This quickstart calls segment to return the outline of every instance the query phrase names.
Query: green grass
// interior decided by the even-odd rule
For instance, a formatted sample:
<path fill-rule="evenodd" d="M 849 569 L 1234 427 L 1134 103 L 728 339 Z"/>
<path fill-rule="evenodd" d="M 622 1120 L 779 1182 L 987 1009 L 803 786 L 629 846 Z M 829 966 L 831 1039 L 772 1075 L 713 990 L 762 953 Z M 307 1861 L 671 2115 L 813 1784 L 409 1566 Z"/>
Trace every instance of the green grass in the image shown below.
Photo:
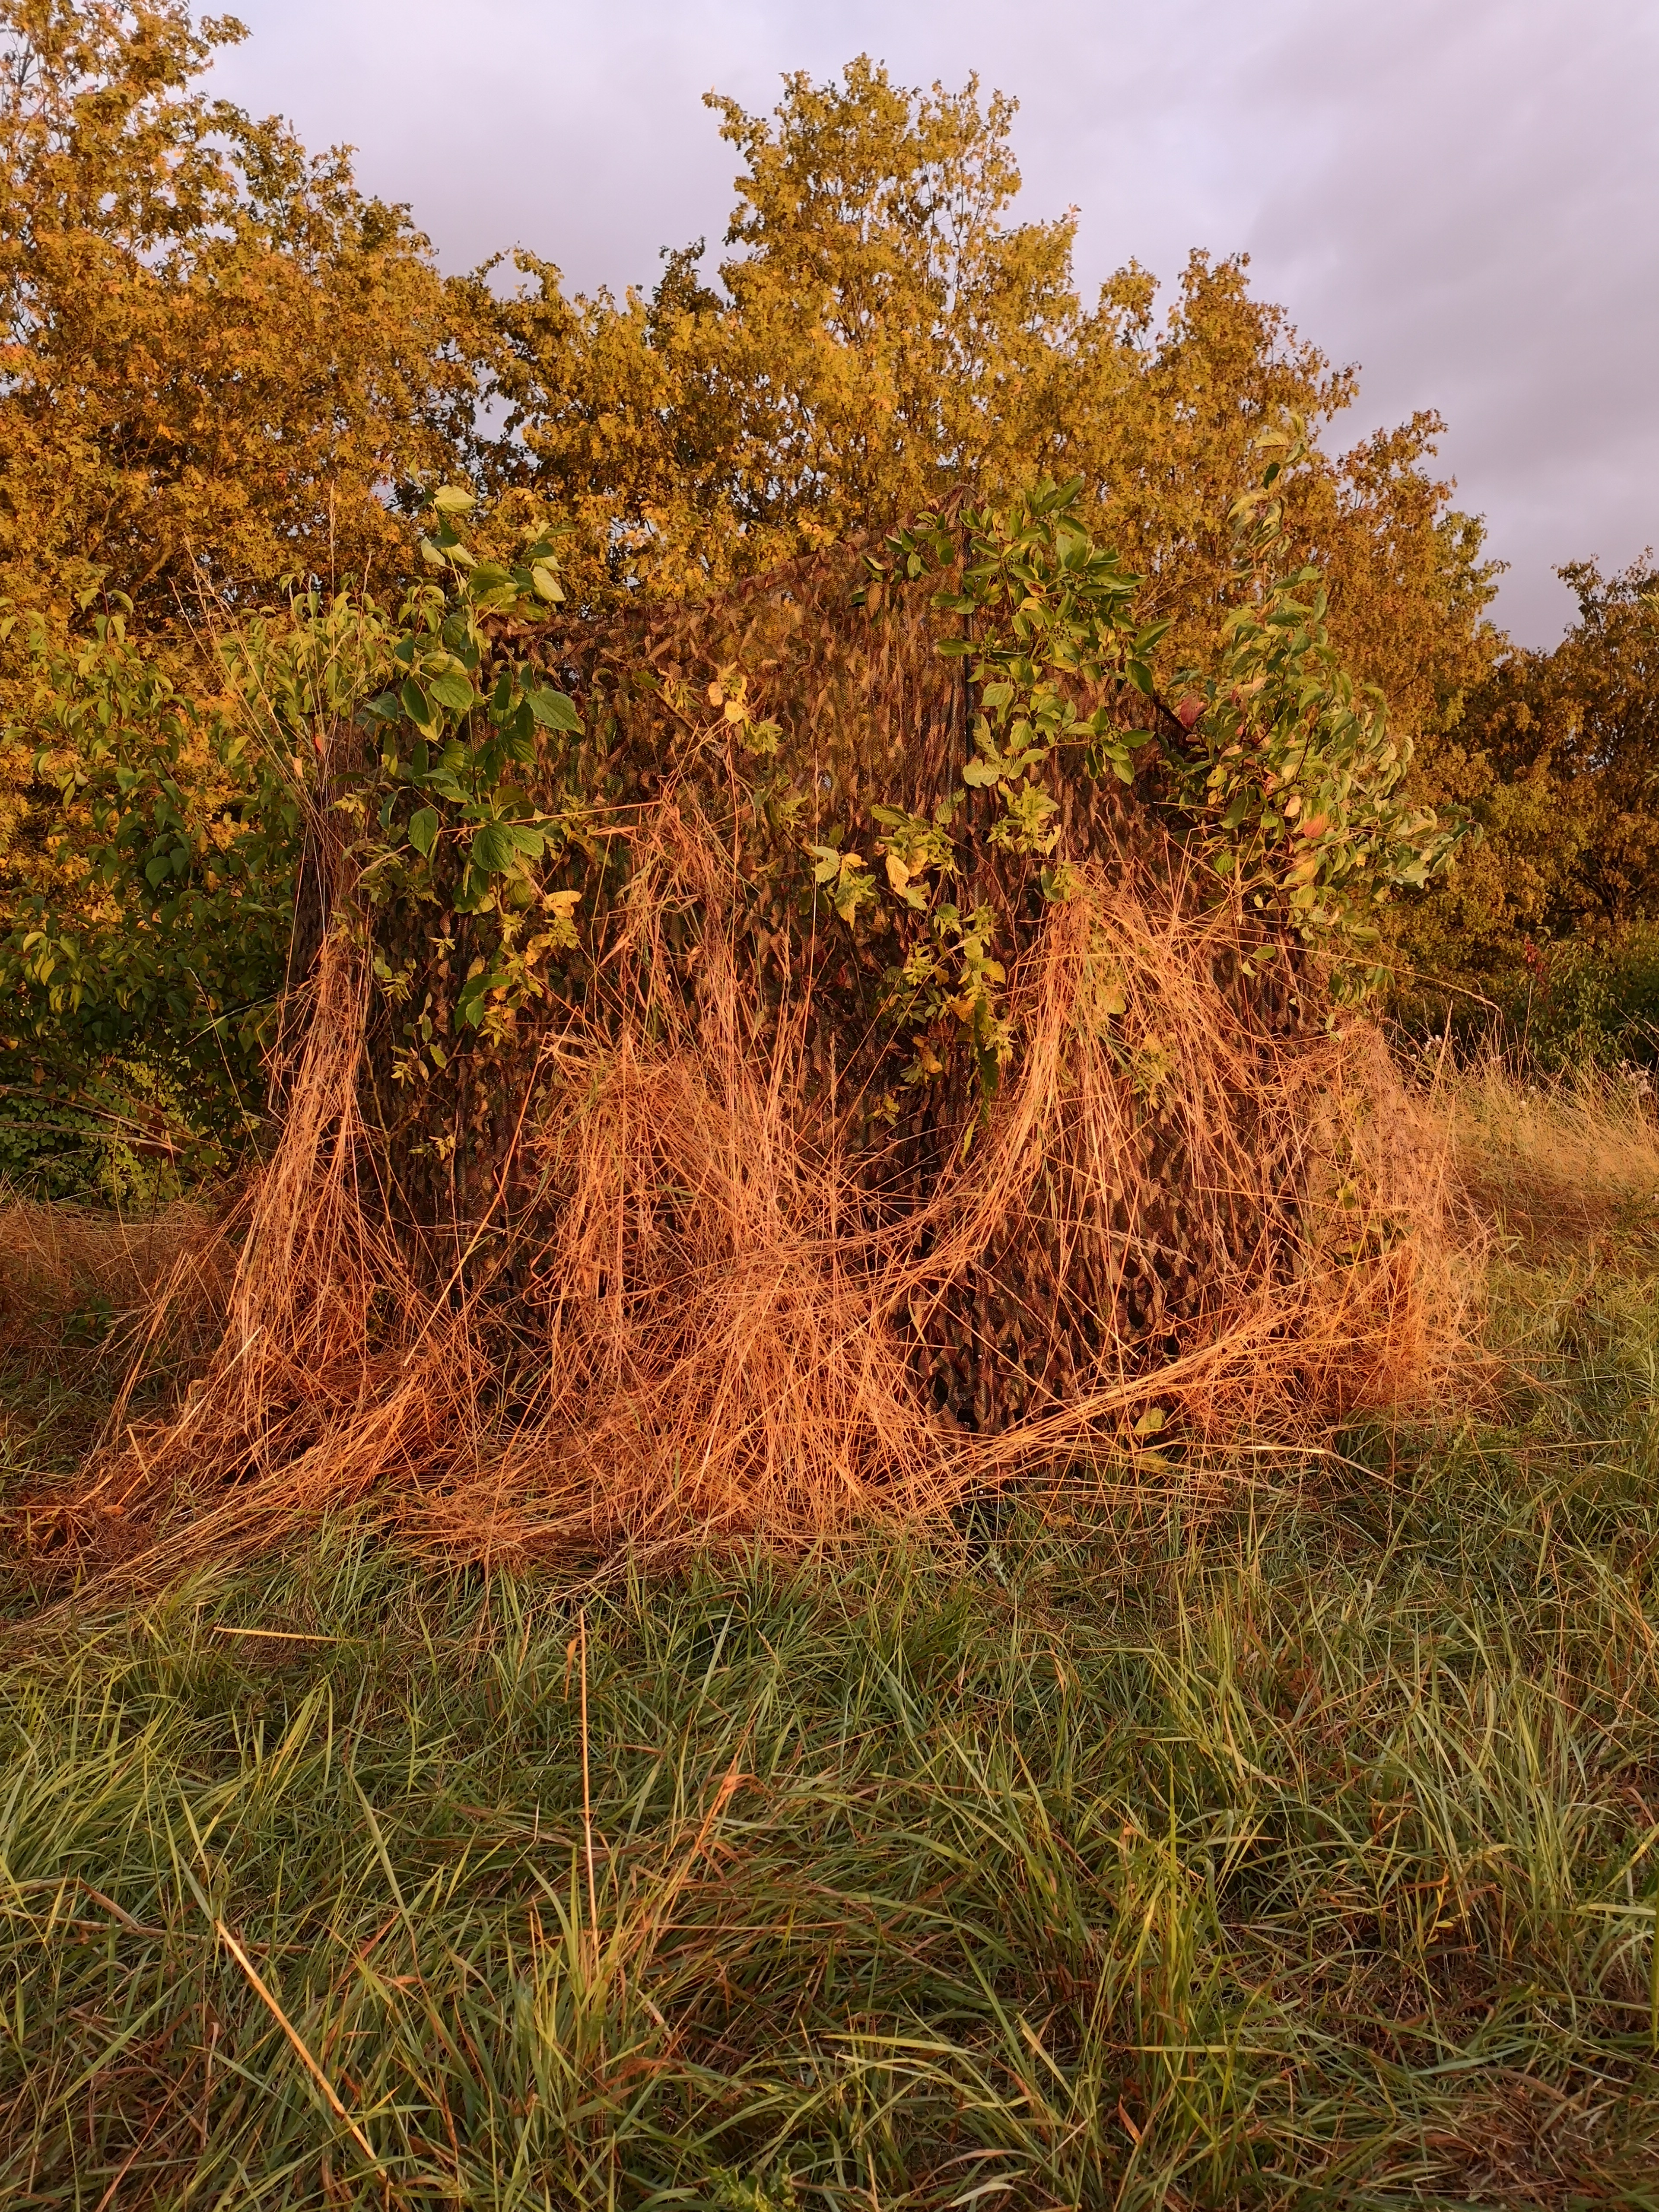
<path fill-rule="evenodd" d="M 792 1567 L 762 1559 L 708 1562 L 678 1581 L 612 1584 L 586 1597 L 592 1887 L 583 1778 L 581 1607 L 549 1583 L 422 1570 L 349 1524 L 264 1571 L 198 1579 L 149 1610 L 9 1664 L 0 1684 L 0 2201 L 20 2207 L 405 2205 L 781 2207 L 1659 2205 L 1659 1306 L 1644 1278 L 1520 1278 L 1537 1381 L 1497 1417 L 1432 1434 L 1348 1437 L 1340 1459 L 1273 1468 L 1222 1514 L 1014 1516 L 949 1556 L 882 1544 Z M 233 1937 L 308 2057 L 253 1988 Z"/>

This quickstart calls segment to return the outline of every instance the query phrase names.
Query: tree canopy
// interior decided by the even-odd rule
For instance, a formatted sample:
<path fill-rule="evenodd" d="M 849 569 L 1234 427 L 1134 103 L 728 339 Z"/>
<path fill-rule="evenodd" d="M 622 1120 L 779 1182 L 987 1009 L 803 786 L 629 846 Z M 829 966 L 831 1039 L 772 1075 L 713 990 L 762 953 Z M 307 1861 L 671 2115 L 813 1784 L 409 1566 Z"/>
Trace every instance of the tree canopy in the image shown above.
<path fill-rule="evenodd" d="M 325 605 L 345 634 L 382 624 L 425 572 L 416 518 L 440 484 L 472 502 L 470 559 L 512 562 L 527 535 L 556 550 L 557 589 L 580 616 L 714 599 L 787 560 L 853 538 L 873 547 L 921 515 L 1011 508 L 1041 484 L 1064 485 L 1074 525 L 1140 580 L 1135 609 L 1154 692 L 1240 652 L 1237 501 L 1264 441 L 1293 418 L 1308 434 L 1275 493 L 1276 574 L 1298 579 L 1296 618 L 1358 703 L 1353 728 L 1410 771 L 1409 808 L 1468 805 L 1486 835 L 1395 931 L 1402 958 L 1441 970 L 1515 958 L 1528 933 L 1610 932 L 1659 912 L 1654 853 L 1654 579 L 1573 568 L 1581 621 L 1553 654 L 1514 650 L 1486 619 L 1497 570 L 1435 464 L 1437 416 L 1341 438 L 1359 387 L 1251 287 L 1246 258 L 1193 252 L 1161 311 L 1155 277 L 1131 264 L 1085 301 L 1073 269 L 1076 213 L 1026 216 L 1012 142 L 1017 103 L 979 86 L 906 88 L 865 56 L 826 83 L 791 74 L 771 114 L 708 95 L 738 169 L 723 250 L 667 248 L 652 287 L 569 294 L 556 264 L 525 246 L 465 276 L 445 275 L 409 210 L 362 192 L 344 147 L 312 156 L 287 126 L 212 96 L 204 73 L 243 27 L 171 0 L 0 0 L 0 278 L 6 314 L 0 398 L 0 916 L 15 963 L 87 982 L 125 927 L 109 899 L 114 821 L 142 845 L 149 980 L 110 1018 L 106 1042 L 206 997 L 258 1040 L 259 975 L 275 962 L 289 910 L 259 830 L 269 793 L 304 781 L 254 777 L 238 727 L 246 637 L 308 639 Z M 210 851 L 243 855 L 251 925 L 234 958 L 162 944 L 186 910 L 208 931 L 216 907 L 187 904 Z M 143 822 L 123 795 L 131 746 L 146 764 Z"/>
<path fill-rule="evenodd" d="M 1509 647 L 1471 696 L 1461 724 L 1428 744 L 1416 770 L 1421 789 L 1468 807 L 1483 830 L 1434 901 L 1409 916 L 1406 948 L 1427 968 L 1478 973 L 1520 963 L 1529 942 L 1578 937 L 1607 942 L 1633 924 L 1659 921 L 1659 578 L 1650 554 L 1608 576 L 1592 561 L 1565 565 L 1559 573 L 1577 597 L 1577 620 L 1550 652 Z"/>
<path fill-rule="evenodd" d="M 282 580 L 402 579 L 414 557 L 407 516 L 424 485 L 459 476 L 554 511 L 574 534 L 568 572 L 579 592 L 699 594 L 855 531 L 882 532 L 958 488 L 1000 500 L 1043 477 L 1084 477 L 1090 525 L 1147 577 L 1172 624 L 1171 665 L 1212 627 L 1230 568 L 1227 511 L 1255 435 L 1288 410 L 1323 432 L 1289 519 L 1298 551 L 1328 574 L 1333 634 L 1363 678 L 1382 684 L 1405 726 L 1444 726 L 1492 657 L 1479 525 L 1455 514 L 1431 465 L 1437 421 L 1425 415 L 1336 453 L 1330 433 L 1357 388 L 1249 289 L 1244 261 L 1193 254 L 1161 322 L 1152 276 L 1131 265 L 1085 303 L 1072 272 L 1074 216 L 1018 220 L 1013 100 L 967 86 L 909 90 L 864 57 L 828 84 L 792 75 L 770 118 L 710 94 L 720 131 L 741 162 L 723 258 L 706 276 L 700 243 L 668 252 L 653 289 L 568 296 L 555 264 L 527 250 L 465 277 L 445 277 L 409 212 L 361 193 L 345 148 L 311 158 L 280 119 L 257 120 L 202 86 L 215 52 L 245 35 L 232 18 L 192 20 L 183 0 L 0 0 L 0 264 L 8 339 L 0 385 L 0 592 L 19 606 L 68 608 L 77 592 L 123 592 L 146 625 L 198 615 L 204 592 L 234 607 L 271 595 Z"/>
<path fill-rule="evenodd" d="M 1260 432 L 1290 412 L 1327 431 L 1355 399 L 1355 372 L 1335 369 L 1249 287 L 1246 262 L 1193 253 L 1160 325 L 1152 276 L 1132 264 L 1084 303 L 1071 265 L 1075 219 L 1012 220 L 1020 178 L 1009 139 L 1017 103 L 978 89 L 908 91 L 863 57 L 830 85 L 792 75 L 770 119 L 711 94 L 723 136 L 744 161 L 716 279 L 701 274 L 701 243 L 668 254 L 654 289 L 567 298 L 556 265 L 526 252 L 514 257 L 520 287 L 499 305 L 489 387 L 505 409 L 505 432 L 479 456 L 492 487 L 531 489 L 568 517 L 580 535 L 585 588 L 700 592 L 857 529 L 883 531 L 963 484 L 975 497 L 1004 498 L 1042 476 L 1085 477 L 1091 525 L 1147 576 L 1172 625 L 1171 664 L 1212 629 L 1231 567 L 1227 512 Z M 1482 616 L 1493 588 L 1477 521 L 1455 513 L 1431 465 L 1438 419 L 1425 413 L 1340 453 L 1322 442 L 1290 517 L 1297 551 L 1330 574 L 1332 631 L 1364 678 L 1381 684 L 1410 727 L 1444 725 L 1488 665 L 1494 642 Z"/>
<path fill-rule="evenodd" d="M 0 368 L 0 590 L 19 605 L 64 605 L 92 586 L 125 595 L 147 623 L 197 611 L 203 592 L 242 602 L 293 575 L 372 574 L 407 560 L 408 536 L 395 511 L 395 493 L 415 477 L 450 469 L 470 424 L 477 349 L 465 288 L 445 283 L 407 212 L 360 193 L 344 149 L 313 159 L 277 118 L 257 121 L 199 84 L 216 51 L 246 35 L 233 18 L 191 19 L 180 0 L 126 7 L 112 0 L 0 0 L 0 283 L 6 349 Z"/>

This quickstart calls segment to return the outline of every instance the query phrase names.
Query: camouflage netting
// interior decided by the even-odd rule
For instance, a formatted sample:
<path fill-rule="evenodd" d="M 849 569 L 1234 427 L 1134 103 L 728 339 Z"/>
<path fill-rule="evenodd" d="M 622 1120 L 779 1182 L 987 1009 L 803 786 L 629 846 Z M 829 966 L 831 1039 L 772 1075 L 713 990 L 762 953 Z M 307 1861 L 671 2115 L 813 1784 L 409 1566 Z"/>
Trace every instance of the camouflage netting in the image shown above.
<path fill-rule="evenodd" d="M 635 610 L 602 625 L 483 615 L 498 665 L 537 661 L 580 714 L 579 731 L 543 730 L 512 818 L 540 815 L 536 865 L 495 877 L 513 923 L 463 895 L 463 835 L 404 832 L 361 725 L 340 725 L 321 748 L 326 799 L 304 876 L 273 1150 L 231 1217 L 183 1259 L 152 1328 L 181 1305 L 218 1337 L 166 1416 L 137 1424 L 125 1399 L 81 1497 L 39 1523 L 64 1562 L 98 1559 L 130 1583 L 276 1543 L 321 1515 L 369 1499 L 392 1527 L 450 1555 L 594 1559 L 738 1538 L 809 1544 L 884 1517 L 933 1522 L 969 1497 L 1030 1475 L 1210 1482 L 1203 1454 L 1145 1455 L 1144 1440 L 1294 1433 L 1338 1409 L 1419 1392 L 1455 1346 L 1439 1161 L 1370 1028 L 1336 1022 L 1310 957 L 1188 857 L 1180 814 L 1146 760 L 1129 787 L 1050 755 L 1054 848 L 1039 855 L 994 841 L 993 793 L 972 788 L 950 824 L 961 871 L 908 904 L 901 867 L 876 896 L 883 806 L 924 818 L 962 782 L 971 701 L 929 585 L 869 592 L 857 547 L 801 562 L 706 605 Z M 982 996 L 909 994 L 899 979 L 939 939 L 945 892 L 972 924 Z M 846 854 L 858 852 L 871 895 L 836 908 Z M 1083 698 L 1135 730 L 1144 700 Z"/>
<path fill-rule="evenodd" d="M 484 1285 L 491 1260 L 563 1201 L 535 1142 L 572 1079 L 558 1044 L 597 1033 L 788 1064 L 796 1134 L 837 1149 L 852 1168 L 864 1233 L 924 1217 L 916 1258 L 957 1239 L 972 1204 L 937 1205 L 964 1152 L 990 1143 L 980 1073 L 958 1021 L 942 1016 L 923 1035 L 890 1018 L 893 978 L 917 932 L 902 908 L 840 921 L 802 855 L 838 830 L 868 855 L 877 803 L 927 817 L 958 787 L 969 745 L 967 665 L 935 649 L 954 626 L 922 588 L 871 592 L 858 547 L 799 561 L 707 605 L 648 609 L 598 627 L 574 621 L 519 639 L 579 704 L 586 734 L 530 795 L 570 823 L 568 854 L 548 882 L 580 890 L 579 948 L 548 953 L 544 997 L 491 1048 L 471 1047 L 454 1020 L 457 986 L 475 956 L 475 926 L 431 908 L 382 915 L 376 927 L 384 961 L 413 977 L 410 998 L 375 1018 L 368 1085 L 402 1212 Z M 984 1229 L 983 1241 L 894 1318 L 925 1402 L 951 1422 L 982 1434 L 1178 1355 L 1267 1244 L 1288 1267 L 1305 1190 L 1305 1133 L 1279 1127 L 1289 1051 L 1309 1082 L 1330 1056 L 1310 1011 L 1322 995 L 1298 949 L 1284 942 L 1264 967 L 1261 927 L 1196 893 L 1156 797 L 1078 772 L 1058 779 L 1060 849 L 1081 872 L 1076 913 L 1045 902 L 1029 865 L 972 836 L 992 794 L 971 792 L 957 839 L 975 872 L 952 890 L 961 907 L 991 906 L 1016 1013 L 1013 1089 L 1039 1000 L 1043 945 L 1072 939 L 1083 1015 L 1106 1048 L 1118 1155 L 1099 1158 L 1100 1109 L 1074 1065 Z M 1111 702 L 1127 728 L 1146 723 L 1147 702 L 1128 690 Z M 429 1021 L 446 1066 L 419 1050 Z M 915 1081 L 919 1058 L 940 1072 Z"/>

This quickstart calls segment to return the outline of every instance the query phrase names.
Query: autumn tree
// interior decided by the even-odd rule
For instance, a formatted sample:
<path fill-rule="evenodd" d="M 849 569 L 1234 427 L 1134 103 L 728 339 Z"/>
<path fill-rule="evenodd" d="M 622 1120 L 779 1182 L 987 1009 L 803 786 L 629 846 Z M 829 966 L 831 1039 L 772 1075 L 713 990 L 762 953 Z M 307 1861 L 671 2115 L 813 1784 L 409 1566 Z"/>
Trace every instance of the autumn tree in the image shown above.
<path fill-rule="evenodd" d="M 50 944 L 106 945 L 113 920 L 90 856 L 97 850 L 97 749 L 130 749 L 129 721 L 167 732 L 164 814 L 185 825 L 148 862 L 182 896 L 169 854 L 211 850 L 214 824 L 247 797 L 204 735 L 219 712 L 223 673 L 210 638 L 292 579 L 360 580 L 395 598 L 416 546 L 399 501 L 416 479 L 453 474 L 469 422 L 478 344 L 468 289 L 445 283 L 406 212 L 360 193 L 343 149 L 312 160 L 286 128 L 208 95 L 200 79 L 216 52 L 245 34 L 230 18 L 192 22 L 183 0 L 0 0 L 0 288 L 5 315 L 0 368 L 0 921 L 61 992 L 81 988 Z M 237 997 L 202 983 L 210 963 L 158 890 L 179 941 L 174 993 L 181 1034 L 207 1006 Z M 105 626 L 112 617 L 143 649 L 157 696 L 136 702 Z M 142 1035 L 149 1018 L 142 993 L 122 1014 L 126 1032 Z M 227 957 L 268 947 L 264 925 Z"/>
<path fill-rule="evenodd" d="M 1559 571 L 1577 597 L 1577 619 L 1553 651 L 1509 647 L 1471 696 L 1459 725 L 1425 747 L 1417 774 L 1422 791 L 1467 806 L 1485 834 L 1461 855 L 1445 885 L 1404 914 L 1403 950 L 1427 971 L 1483 973 L 1519 964 L 1528 941 L 1571 938 L 1609 943 L 1633 925 L 1659 921 L 1659 580 L 1650 555 L 1610 576 L 1588 561 Z"/>
<path fill-rule="evenodd" d="M 522 290 L 502 308 L 498 390 L 508 405 L 507 435 L 491 457 L 497 482 L 533 484 L 577 519 L 614 578 L 675 592 L 710 587 L 857 528 L 881 525 L 939 497 L 954 482 L 991 489 L 1031 472 L 1079 313 L 1069 276 L 1073 221 L 1012 224 L 1002 221 L 1020 183 L 1006 138 L 1014 104 L 996 95 L 981 112 L 975 80 L 961 93 L 909 94 L 864 58 L 830 88 L 791 76 L 774 125 L 711 94 L 723 137 L 744 160 L 716 291 L 696 274 L 700 247 L 669 254 L 655 291 L 566 300 L 556 266 L 526 252 L 516 256 Z"/>
<path fill-rule="evenodd" d="M 556 544 L 562 586 L 585 616 L 647 598 L 693 599 L 854 533 L 880 533 L 957 495 L 981 507 L 1078 478 L 1077 519 L 1136 574 L 1158 678 L 1207 664 L 1237 584 L 1231 507 L 1263 431 L 1294 416 L 1314 434 L 1283 492 L 1283 566 L 1320 569 L 1333 649 L 1358 678 L 1382 686 L 1401 736 L 1442 739 L 1440 786 L 1455 795 L 1458 720 L 1493 659 L 1480 525 L 1451 509 L 1427 415 L 1340 450 L 1335 431 L 1357 388 L 1250 288 L 1245 261 L 1193 254 L 1160 318 L 1153 278 L 1132 265 L 1085 303 L 1073 274 L 1073 216 L 1020 220 L 1012 100 L 978 88 L 907 90 L 865 58 L 827 85 L 793 74 L 769 118 L 711 94 L 719 130 L 742 164 L 723 258 L 706 275 L 702 242 L 666 253 L 653 289 L 568 297 L 554 264 L 521 250 L 507 297 L 500 264 L 446 279 L 407 212 L 360 193 L 344 149 L 312 159 L 284 126 L 208 96 L 202 73 L 241 27 L 171 0 L 0 0 L 0 275 L 7 313 L 0 418 L 0 921 L 34 990 L 75 998 L 124 930 L 105 896 L 106 794 L 143 763 L 155 796 L 139 827 L 147 967 L 94 1042 L 112 1049 L 166 1013 L 182 1036 L 205 1007 L 252 1050 L 264 1018 L 246 952 L 270 983 L 288 891 L 265 850 L 224 890 L 270 807 L 228 716 L 223 649 L 253 631 L 289 579 L 356 584 L 350 620 L 396 604 L 417 550 L 407 518 L 434 481 L 472 479 L 474 556 L 510 555 L 529 521 Z M 223 969 L 173 938 L 222 908 L 244 939 Z"/>
<path fill-rule="evenodd" d="M 1152 579 L 1178 656 L 1202 641 L 1224 596 L 1231 556 L 1225 510 L 1255 434 L 1286 410 L 1328 427 L 1355 389 L 1249 288 L 1243 263 L 1194 256 L 1159 325 L 1151 277 L 1131 267 L 1085 308 L 1073 279 L 1073 216 L 1015 221 L 1014 101 L 978 89 L 908 91 L 864 58 L 827 86 L 794 74 L 770 118 L 711 94 L 720 131 L 743 163 L 716 282 L 690 248 L 670 253 L 653 291 L 567 298 L 554 264 L 521 252 L 516 295 L 498 300 L 494 270 L 446 281 L 405 211 L 361 196 L 342 149 L 312 161 L 283 127 L 206 96 L 198 77 L 216 48 L 243 34 L 229 19 L 192 24 L 182 0 L 0 0 L 0 265 L 10 337 L 0 388 L 0 591 L 27 605 L 96 581 L 131 596 L 143 623 L 212 592 L 235 603 L 290 574 L 386 576 L 410 555 L 398 499 L 417 478 L 469 470 L 489 490 L 534 500 L 572 526 L 578 588 L 696 593 L 857 529 L 882 530 L 958 487 L 1000 498 L 1044 476 L 1083 475 L 1091 524 Z M 1425 416 L 1310 471 L 1291 520 L 1298 545 L 1329 572 L 1334 635 L 1361 675 L 1382 683 L 1407 727 L 1443 723 L 1484 665 L 1479 530 L 1453 516 L 1428 465 L 1437 424 Z"/>
<path fill-rule="evenodd" d="M 0 0 L 0 282 L 6 347 L 0 365 L 0 590 L 17 605 L 60 605 L 93 583 L 130 597 L 142 622 L 167 618 L 208 591 L 240 600 L 295 574 L 380 575 L 404 567 L 413 547 L 394 495 L 416 477 L 450 470 L 472 402 L 468 292 L 445 283 L 407 213 L 359 192 L 343 149 L 310 159 L 285 126 L 209 96 L 198 81 L 216 51 L 246 35 L 233 18 L 191 20 L 183 0 Z"/>
<path fill-rule="evenodd" d="M 1232 554 L 1227 509 L 1262 426 L 1291 413 L 1326 431 L 1354 399 L 1357 380 L 1301 340 L 1281 311 L 1251 295 L 1244 261 L 1192 255 L 1166 318 L 1154 320 L 1155 280 L 1132 265 L 1084 306 L 1071 268 L 1075 217 L 1013 221 L 1020 178 L 1008 140 L 1016 104 L 999 94 L 905 90 L 862 58 L 828 86 L 794 74 L 770 119 L 711 94 L 722 135 L 744 162 L 716 282 L 702 277 L 697 247 L 669 253 L 653 291 L 567 298 L 554 264 L 520 252 L 519 294 L 500 305 L 495 380 L 507 430 L 482 463 L 495 486 L 535 491 L 577 526 L 589 589 L 697 593 L 854 529 L 882 529 L 963 484 L 975 496 L 1002 497 L 1043 476 L 1083 476 L 1090 525 L 1148 577 L 1158 611 L 1170 617 L 1170 665 L 1207 643 L 1229 587 Z M 1290 520 L 1294 545 L 1330 577 L 1333 633 L 1358 672 L 1389 690 L 1399 723 L 1412 731 L 1446 726 L 1492 659 L 1479 525 L 1455 514 L 1431 465 L 1438 421 L 1424 414 L 1333 457 L 1328 435 L 1297 490 Z"/>
<path fill-rule="evenodd" d="M 1330 431 L 1357 397 L 1357 372 L 1332 365 L 1294 329 L 1284 310 L 1251 293 L 1245 256 L 1218 261 L 1194 251 L 1161 325 L 1153 320 L 1154 281 L 1132 266 L 1103 286 L 1095 313 L 1079 323 L 1073 368 L 1050 430 L 1051 468 L 1082 473 L 1095 493 L 1094 524 L 1152 583 L 1151 604 L 1171 621 L 1168 662 L 1202 653 L 1231 589 L 1231 498 L 1263 426 L 1290 415 L 1323 434 L 1285 495 L 1286 541 L 1296 558 L 1316 564 L 1328 581 L 1332 635 L 1353 672 L 1385 691 L 1395 726 L 1414 735 L 1455 720 L 1463 693 L 1488 667 L 1496 641 L 1483 616 L 1493 591 L 1479 523 L 1449 507 L 1452 486 L 1431 468 L 1441 422 L 1427 412 L 1340 453 Z"/>

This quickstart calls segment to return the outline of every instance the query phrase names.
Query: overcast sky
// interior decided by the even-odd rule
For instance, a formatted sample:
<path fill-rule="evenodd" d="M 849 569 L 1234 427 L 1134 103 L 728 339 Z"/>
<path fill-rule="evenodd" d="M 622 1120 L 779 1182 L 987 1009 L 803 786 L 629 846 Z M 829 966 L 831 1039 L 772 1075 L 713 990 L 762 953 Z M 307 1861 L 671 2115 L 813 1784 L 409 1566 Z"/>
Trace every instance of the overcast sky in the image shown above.
<path fill-rule="evenodd" d="M 1587 555 L 1620 566 L 1659 539 L 1659 0 L 235 0 L 254 36 L 218 65 L 222 88 L 258 112 L 282 112 L 311 146 L 350 142 L 364 185 L 411 206 L 452 269 L 521 242 L 559 263 L 573 289 L 654 281 L 659 247 L 723 234 L 736 161 L 700 99 L 712 87 L 769 112 L 786 69 L 827 77 L 860 51 L 885 60 L 900 82 L 959 85 L 971 71 L 1021 100 L 1014 137 L 1025 181 L 1021 213 L 1080 210 L 1077 272 L 1086 293 L 1132 256 L 1168 280 L 1193 246 L 1251 254 L 1253 278 L 1328 356 L 1363 370 L 1354 435 L 1429 406 L 1448 418 L 1442 459 L 1459 481 L 1459 504 L 1486 516 L 1492 551 L 1510 563 L 1498 612 L 1522 641 L 1551 643 L 1571 612 L 1555 565 Z"/>

